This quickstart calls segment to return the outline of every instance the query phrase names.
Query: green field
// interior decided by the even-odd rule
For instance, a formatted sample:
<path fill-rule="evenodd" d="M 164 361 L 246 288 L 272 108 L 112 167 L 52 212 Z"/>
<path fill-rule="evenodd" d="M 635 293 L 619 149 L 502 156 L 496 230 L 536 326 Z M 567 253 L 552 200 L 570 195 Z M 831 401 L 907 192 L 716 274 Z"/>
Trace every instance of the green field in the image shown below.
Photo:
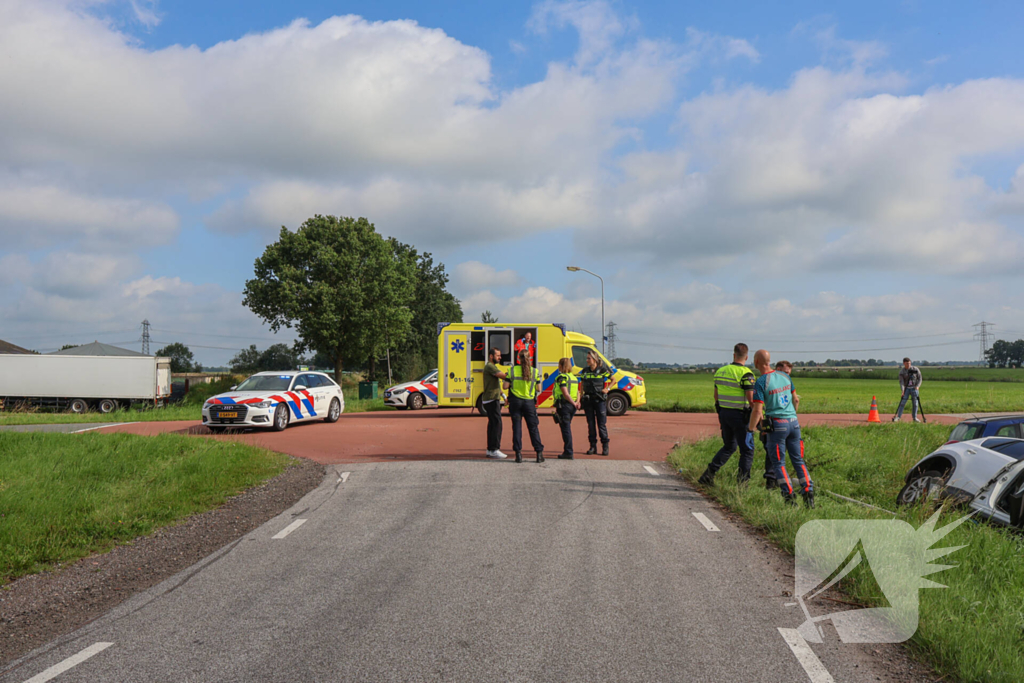
<path fill-rule="evenodd" d="M 82 434 L 0 433 L 0 585 L 28 573 L 98 552 L 194 514 L 219 506 L 229 497 L 279 474 L 289 465 L 287 456 L 233 442 L 168 435 L 145 437 L 122 434 Z"/>
<path fill-rule="evenodd" d="M 880 412 L 884 415 L 894 415 L 900 399 L 899 386 L 895 380 L 814 378 L 794 377 L 794 384 L 801 398 L 800 413 L 868 413 L 873 395 L 877 397 Z M 929 381 L 927 375 L 921 390 L 921 401 L 926 414 L 986 412 L 1015 412 L 1024 410 L 1024 388 L 1014 381 Z M 647 390 L 647 410 L 678 412 L 713 412 L 713 376 L 708 373 L 651 373 L 643 375 Z"/>
<path fill-rule="evenodd" d="M 926 383 L 932 381 L 971 381 L 994 382 L 1024 382 L 1024 369 L 1004 368 L 969 367 L 934 367 L 924 366 L 921 370 Z M 810 368 L 794 368 L 793 377 L 806 377 L 860 379 L 886 379 L 897 381 L 900 367 L 886 367 L 884 368 L 845 368 L 824 371 Z"/>
<path fill-rule="evenodd" d="M 939 542 L 938 546 L 967 546 L 938 562 L 957 566 L 929 577 L 948 589 L 921 589 L 921 618 L 918 632 L 910 642 L 911 649 L 937 669 L 943 680 L 981 681 L 1003 683 L 1024 680 L 1024 612 L 1020 603 L 1024 590 L 1024 540 L 1006 530 L 969 522 Z M 948 435 L 948 426 L 899 424 L 846 427 L 811 427 L 804 430 L 807 459 L 817 492 L 817 509 L 784 506 L 779 493 L 753 484 L 740 488 L 735 482 L 737 459 L 733 456 L 707 493 L 741 515 L 785 550 L 793 552 L 795 534 L 802 523 L 814 518 L 857 519 L 891 519 L 887 514 L 827 496 L 824 489 L 891 510 L 907 470 L 924 454 L 941 444 Z M 717 438 L 678 448 L 668 458 L 689 481 L 695 482 L 721 443 Z M 870 575 L 856 571 L 844 578 L 839 587 L 860 605 L 884 605 L 884 599 Z M 929 509 L 900 510 L 899 516 L 917 528 L 933 511 Z M 940 526 L 959 517 L 963 511 L 947 511 L 939 522 Z M 757 446 L 754 481 L 760 481 L 757 465 L 763 462 L 763 450 Z M 765 590 L 751 586 L 752 595 Z"/>

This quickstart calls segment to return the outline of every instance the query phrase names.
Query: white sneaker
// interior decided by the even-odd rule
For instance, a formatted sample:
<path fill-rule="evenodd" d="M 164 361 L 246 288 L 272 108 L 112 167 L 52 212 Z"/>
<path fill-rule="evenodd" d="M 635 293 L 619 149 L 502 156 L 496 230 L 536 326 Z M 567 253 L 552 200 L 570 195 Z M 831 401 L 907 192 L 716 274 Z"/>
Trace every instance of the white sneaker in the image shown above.
<path fill-rule="evenodd" d="M 499 459 L 506 459 L 508 456 L 500 451 L 501 450 L 496 450 L 491 453 L 488 457 Z"/>

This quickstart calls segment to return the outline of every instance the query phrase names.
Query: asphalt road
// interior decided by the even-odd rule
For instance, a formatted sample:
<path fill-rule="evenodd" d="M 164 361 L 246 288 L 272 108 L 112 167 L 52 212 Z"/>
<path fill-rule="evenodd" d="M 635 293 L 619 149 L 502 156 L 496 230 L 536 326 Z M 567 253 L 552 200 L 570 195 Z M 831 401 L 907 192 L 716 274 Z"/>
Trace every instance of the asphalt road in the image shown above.
<path fill-rule="evenodd" d="M 126 602 L 106 616 L 15 663 L 0 676 L 2 683 L 46 680 L 59 666 L 59 682 L 135 681 L 811 681 L 777 628 L 796 628 L 803 619 L 797 608 L 784 606 L 792 589 L 792 561 L 735 525 L 657 462 L 549 460 L 546 464 L 478 461 L 361 463 L 329 468 L 326 481 L 289 511 L 189 569 Z M 812 649 L 835 681 L 891 680 L 869 647 L 826 640 Z M 719 531 L 709 531 L 695 514 L 702 512 Z"/>

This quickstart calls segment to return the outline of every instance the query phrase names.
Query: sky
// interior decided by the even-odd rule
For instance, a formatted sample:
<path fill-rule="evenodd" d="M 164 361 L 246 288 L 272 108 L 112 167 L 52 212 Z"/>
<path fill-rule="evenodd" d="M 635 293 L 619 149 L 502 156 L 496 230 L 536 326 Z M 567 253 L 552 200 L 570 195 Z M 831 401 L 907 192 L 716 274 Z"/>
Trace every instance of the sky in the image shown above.
<path fill-rule="evenodd" d="M 149 319 L 153 344 L 184 341 L 205 366 L 225 364 L 242 346 L 284 342 L 240 303 L 255 260 L 279 233 L 316 214 L 357 216 L 444 262 L 468 322 L 488 309 L 503 322 L 560 322 L 599 339 L 602 283 L 570 264 L 603 276 L 605 319 L 617 323 L 617 355 L 648 362 L 721 362 L 738 340 L 796 361 L 847 358 L 978 360 L 973 324 L 988 320 L 999 338 L 1024 338 L 1021 265 L 1024 254 L 1024 62 L 1018 58 L 1024 3 L 857 2 L 823 10 L 822 3 L 559 1 L 489 3 L 160 0 L 0 0 L 0 338 L 43 352 L 96 339 L 139 349 L 140 322 Z"/>

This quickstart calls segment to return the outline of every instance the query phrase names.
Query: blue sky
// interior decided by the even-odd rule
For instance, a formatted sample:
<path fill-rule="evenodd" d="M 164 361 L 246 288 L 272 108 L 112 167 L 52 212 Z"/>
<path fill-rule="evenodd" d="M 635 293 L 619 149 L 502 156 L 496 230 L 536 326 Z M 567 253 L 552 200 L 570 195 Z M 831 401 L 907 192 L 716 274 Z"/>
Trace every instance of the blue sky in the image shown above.
<path fill-rule="evenodd" d="M 601 306 L 596 279 L 563 268 L 575 264 L 605 276 L 607 317 L 620 323 L 620 354 L 647 361 L 719 361 L 736 339 L 799 359 L 847 356 L 974 360 L 971 324 L 987 318 L 1003 336 L 1024 336 L 1019 262 L 1024 253 L 1024 84 L 1018 46 L 1024 15 L 1021 3 L 849 2 L 823 13 L 821 3 L 541 2 L 537 3 L 311 2 L 274 3 L 119 0 L 9 0 L 0 11 L 0 42 L 8 47 L 0 83 L 0 338 L 41 350 L 86 341 L 130 342 L 148 317 L 160 341 L 185 341 L 206 365 L 224 363 L 236 347 L 275 339 L 239 302 L 254 260 L 283 224 L 292 229 L 313 213 L 366 215 L 381 231 L 432 252 L 446 264 L 469 320 L 488 308 L 505 320 L 553 320 L 598 336 Z"/>

